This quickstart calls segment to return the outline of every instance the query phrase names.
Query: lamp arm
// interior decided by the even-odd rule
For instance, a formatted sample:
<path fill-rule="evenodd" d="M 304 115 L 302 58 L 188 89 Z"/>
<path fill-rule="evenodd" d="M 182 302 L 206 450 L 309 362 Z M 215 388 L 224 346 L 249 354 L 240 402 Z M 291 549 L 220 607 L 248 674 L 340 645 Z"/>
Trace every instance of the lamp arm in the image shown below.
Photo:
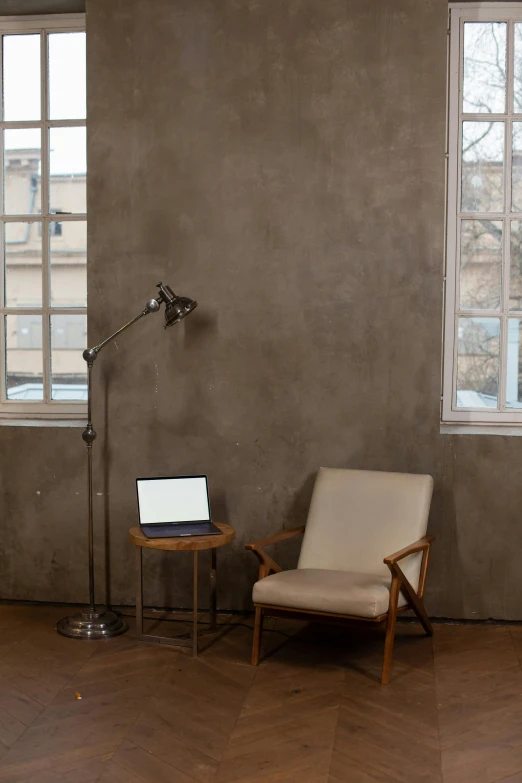
<path fill-rule="evenodd" d="M 101 350 L 109 343 L 127 329 L 143 317 L 152 312 L 157 312 L 160 307 L 160 303 L 155 299 L 151 299 L 141 312 L 111 335 L 95 347 L 86 349 L 83 354 L 83 357 L 86 362 L 92 364 Z"/>
<path fill-rule="evenodd" d="M 97 355 L 103 347 L 104 347 L 128 328 L 144 316 L 148 314 L 149 310 L 144 310 L 130 321 L 119 329 L 113 334 L 107 338 L 98 345 L 93 348 Z"/>

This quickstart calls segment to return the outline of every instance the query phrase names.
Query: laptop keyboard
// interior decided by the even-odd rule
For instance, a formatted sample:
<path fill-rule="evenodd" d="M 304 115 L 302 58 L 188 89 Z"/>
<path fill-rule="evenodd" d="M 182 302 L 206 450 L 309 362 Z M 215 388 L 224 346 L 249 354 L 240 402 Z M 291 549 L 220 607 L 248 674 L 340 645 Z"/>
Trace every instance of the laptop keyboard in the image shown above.
<path fill-rule="evenodd" d="M 221 533 L 211 522 L 201 522 L 199 523 L 160 524 L 148 525 L 142 525 L 141 528 L 146 536 L 153 538 L 170 537 L 193 536 L 215 534 Z"/>

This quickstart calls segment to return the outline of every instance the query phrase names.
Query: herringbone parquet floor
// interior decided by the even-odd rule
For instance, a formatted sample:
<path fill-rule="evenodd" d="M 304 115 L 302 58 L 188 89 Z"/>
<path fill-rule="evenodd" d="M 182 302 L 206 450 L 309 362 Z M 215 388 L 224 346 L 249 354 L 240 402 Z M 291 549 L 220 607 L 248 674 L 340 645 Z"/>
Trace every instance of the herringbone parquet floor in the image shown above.
<path fill-rule="evenodd" d="M 401 624 L 398 630 L 392 680 L 386 688 L 378 684 L 383 642 L 383 630 L 344 630 L 277 621 L 267 624 L 263 662 L 256 670 L 248 664 L 252 632 L 250 620 L 222 617 L 223 629 L 216 639 L 206 642 L 200 658 L 195 661 L 184 651 L 138 643 L 132 633 L 101 643 L 70 641 L 55 634 L 54 623 L 64 614 L 64 609 L 0 606 L 0 783 L 343 783 L 522 783 L 522 627 L 437 625 L 434 640 L 425 637 L 417 624 Z"/>

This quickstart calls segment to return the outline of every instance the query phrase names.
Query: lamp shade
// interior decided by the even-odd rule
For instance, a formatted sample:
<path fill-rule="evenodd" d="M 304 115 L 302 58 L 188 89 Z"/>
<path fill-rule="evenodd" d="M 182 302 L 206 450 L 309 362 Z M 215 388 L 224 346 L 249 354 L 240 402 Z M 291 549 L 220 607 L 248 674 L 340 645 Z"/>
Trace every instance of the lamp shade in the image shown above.
<path fill-rule="evenodd" d="M 184 318 L 197 307 L 197 301 L 184 297 L 176 297 L 175 299 L 167 304 L 165 308 L 165 328 L 169 327 L 177 323 Z"/>
<path fill-rule="evenodd" d="M 168 285 L 163 285 L 161 282 L 157 284 L 158 289 L 158 300 L 165 304 L 165 328 L 173 325 L 177 323 L 196 308 L 197 302 L 189 298 L 177 296 Z"/>

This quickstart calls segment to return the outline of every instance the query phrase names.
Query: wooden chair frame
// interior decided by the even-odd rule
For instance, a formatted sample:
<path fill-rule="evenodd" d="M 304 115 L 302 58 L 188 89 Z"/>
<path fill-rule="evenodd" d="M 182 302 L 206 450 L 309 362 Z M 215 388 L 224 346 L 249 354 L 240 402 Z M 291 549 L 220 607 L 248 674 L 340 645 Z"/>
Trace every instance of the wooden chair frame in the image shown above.
<path fill-rule="evenodd" d="M 387 622 L 381 682 L 382 685 L 389 684 L 397 615 L 410 609 L 414 611 L 428 635 L 433 636 L 433 627 L 426 613 L 423 600 L 431 545 L 436 537 L 427 535 L 416 542 L 391 555 L 385 557 L 383 561 L 389 568 L 392 576 L 390 591 L 389 607 L 387 612 L 374 618 L 297 609 L 255 603 L 255 620 L 252 656 L 252 665 L 258 665 L 261 647 L 264 616 L 284 617 L 296 619 L 332 622 L 356 621 L 376 623 Z M 281 567 L 264 551 L 264 547 L 304 534 L 305 527 L 301 526 L 249 544 L 245 548 L 255 554 L 259 561 L 258 581 L 273 573 L 278 573 L 282 571 Z M 417 552 L 422 552 L 418 591 L 415 591 L 399 565 L 401 560 Z M 399 595 L 402 592 L 408 603 L 398 608 Z"/>

